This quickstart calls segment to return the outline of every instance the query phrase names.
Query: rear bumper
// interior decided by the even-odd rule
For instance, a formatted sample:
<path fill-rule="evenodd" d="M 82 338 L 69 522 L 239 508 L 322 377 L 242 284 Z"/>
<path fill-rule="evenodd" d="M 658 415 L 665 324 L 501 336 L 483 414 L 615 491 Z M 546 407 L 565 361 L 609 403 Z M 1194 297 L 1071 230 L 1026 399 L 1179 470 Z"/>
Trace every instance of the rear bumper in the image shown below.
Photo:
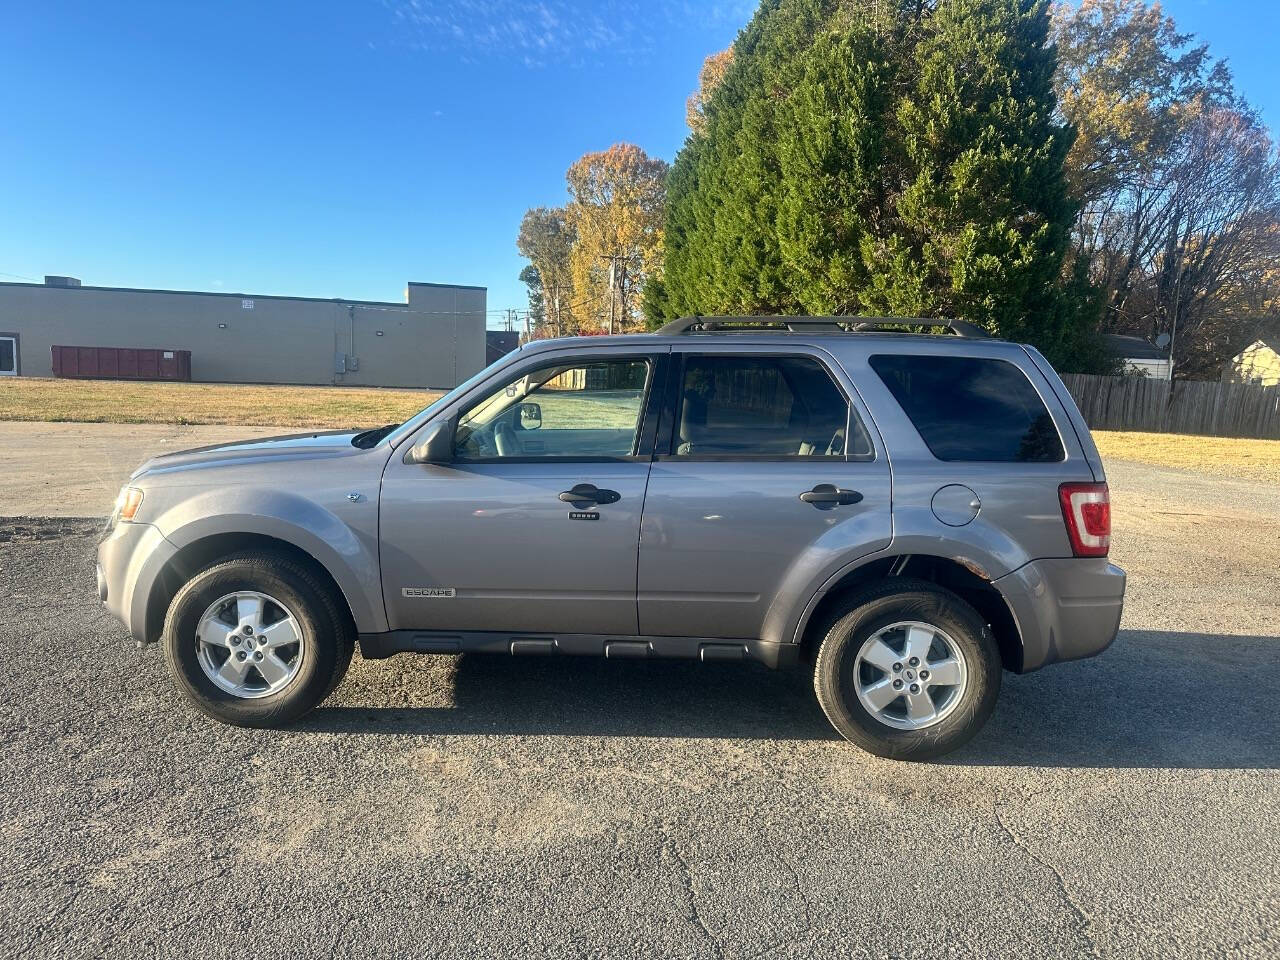
<path fill-rule="evenodd" d="M 1023 657 L 1021 672 L 1029 672 L 1052 663 L 1091 657 L 1106 650 L 1118 633 L 1126 584 L 1126 572 L 1103 558 L 1071 558 L 1034 561 L 994 581 L 1013 613 L 1022 639 Z"/>
<path fill-rule="evenodd" d="M 146 623 L 147 606 L 153 589 L 165 566 L 178 550 L 151 524 L 122 522 L 117 524 L 99 544 L 97 554 L 97 575 L 99 596 L 109 612 L 123 623 L 132 637 L 140 643 L 147 642 Z"/>

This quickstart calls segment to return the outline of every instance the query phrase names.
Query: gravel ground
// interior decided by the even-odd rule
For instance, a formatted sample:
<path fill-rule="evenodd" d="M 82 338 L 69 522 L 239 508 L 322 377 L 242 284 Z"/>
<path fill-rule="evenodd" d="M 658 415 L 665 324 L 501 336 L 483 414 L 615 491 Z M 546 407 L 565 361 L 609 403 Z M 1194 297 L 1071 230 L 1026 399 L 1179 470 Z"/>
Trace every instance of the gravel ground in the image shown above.
<path fill-rule="evenodd" d="M 1280 684 L 1280 490 L 1117 462 L 1110 469 L 1116 505 L 1116 560 L 1130 570 L 1130 599 L 1120 639 L 1102 658 L 1007 679 L 995 716 L 977 740 L 943 764 L 881 762 L 835 740 L 801 675 L 730 665 L 422 657 L 356 663 L 330 702 L 297 727 L 283 732 L 234 730 L 202 719 L 178 700 L 157 650 L 137 651 L 95 601 L 91 556 L 97 521 L 0 519 L 0 725 L 6 746 L 0 759 L 0 954 L 7 957 L 592 956 L 746 957 L 1275 956 L 1280 952 L 1280 716 L 1273 692 Z"/>

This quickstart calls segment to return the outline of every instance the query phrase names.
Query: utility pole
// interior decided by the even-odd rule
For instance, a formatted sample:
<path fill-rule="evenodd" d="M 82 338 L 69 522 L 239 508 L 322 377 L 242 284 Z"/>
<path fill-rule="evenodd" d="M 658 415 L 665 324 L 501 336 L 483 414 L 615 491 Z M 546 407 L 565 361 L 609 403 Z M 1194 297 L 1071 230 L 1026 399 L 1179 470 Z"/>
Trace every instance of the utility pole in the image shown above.
<path fill-rule="evenodd" d="M 603 258 L 610 263 L 609 274 L 609 315 L 608 332 L 614 334 L 614 324 L 615 302 L 619 303 L 621 307 L 619 318 L 620 325 L 626 320 L 627 314 L 626 294 L 625 289 L 627 256 L 619 254 L 614 254 Z"/>
<path fill-rule="evenodd" d="M 614 275 L 614 267 L 611 262 L 609 278 L 609 314 L 607 331 L 611 336 L 614 332 L 614 308 L 616 291 Z"/>
<path fill-rule="evenodd" d="M 1174 362 L 1174 351 L 1176 344 L 1177 329 L 1180 309 L 1182 274 L 1185 261 L 1183 247 L 1179 241 L 1177 267 L 1175 274 L 1174 306 L 1172 318 L 1168 357 L 1169 370 L 1168 377 L 1169 381 L 1173 382 Z"/>
<path fill-rule="evenodd" d="M 629 317 L 627 298 L 627 258 L 619 256 L 618 261 L 617 283 L 619 292 L 620 312 L 620 324 L 624 326 Z"/>

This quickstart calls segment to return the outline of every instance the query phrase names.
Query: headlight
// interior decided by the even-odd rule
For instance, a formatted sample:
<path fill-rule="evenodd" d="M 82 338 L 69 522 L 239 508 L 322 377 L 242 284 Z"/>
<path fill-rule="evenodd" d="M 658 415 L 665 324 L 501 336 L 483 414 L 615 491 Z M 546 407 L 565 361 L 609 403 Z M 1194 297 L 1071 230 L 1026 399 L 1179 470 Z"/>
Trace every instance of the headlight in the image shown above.
<path fill-rule="evenodd" d="M 144 499 L 144 494 L 142 490 L 135 487 L 125 486 L 121 490 L 115 503 L 111 520 L 112 525 L 118 521 L 129 522 L 133 520 Z"/>

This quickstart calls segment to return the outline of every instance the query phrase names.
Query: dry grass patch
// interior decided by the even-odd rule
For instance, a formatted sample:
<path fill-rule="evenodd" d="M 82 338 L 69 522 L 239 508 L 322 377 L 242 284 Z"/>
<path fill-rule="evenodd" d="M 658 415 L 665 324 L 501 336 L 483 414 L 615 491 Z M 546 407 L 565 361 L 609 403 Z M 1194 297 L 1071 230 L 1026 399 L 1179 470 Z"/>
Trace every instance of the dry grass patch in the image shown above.
<path fill-rule="evenodd" d="M 1152 465 L 1189 469 L 1224 477 L 1280 483 L 1280 440 L 1261 440 L 1134 432 L 1093 431 L 1094 438 L 1104 459 L 1126 460 Z"/>
<path fill-rule="evenodd" d="M 440 395 L 440 391 L 373 388 L 106 381 L 18 377 L 0 379 L 0 420 L 296 426 L 323 428 L 370 426 L 404 420 Z"/>

